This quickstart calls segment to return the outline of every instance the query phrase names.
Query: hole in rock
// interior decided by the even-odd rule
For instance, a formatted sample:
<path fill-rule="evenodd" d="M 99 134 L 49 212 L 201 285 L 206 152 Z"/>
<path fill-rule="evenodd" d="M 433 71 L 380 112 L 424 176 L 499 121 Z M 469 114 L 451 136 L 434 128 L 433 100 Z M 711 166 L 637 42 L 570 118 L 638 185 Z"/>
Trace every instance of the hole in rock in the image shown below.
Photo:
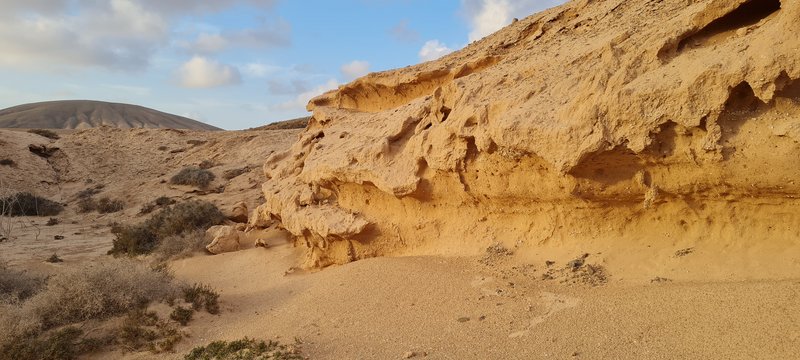
<path fill-rule="evenodd" d="M 712 45 L 723 41 L 734 35 L 736 30 L 756 24 L 781 9 L 781 2 L 778 0 L 752 0 L 744 3 L 735 10 L 720 18 L 713 21 L 697 32 L 685 38 L 679 43 L 678 48 L 679 52 L 688 46 L 699 46 Z"/>

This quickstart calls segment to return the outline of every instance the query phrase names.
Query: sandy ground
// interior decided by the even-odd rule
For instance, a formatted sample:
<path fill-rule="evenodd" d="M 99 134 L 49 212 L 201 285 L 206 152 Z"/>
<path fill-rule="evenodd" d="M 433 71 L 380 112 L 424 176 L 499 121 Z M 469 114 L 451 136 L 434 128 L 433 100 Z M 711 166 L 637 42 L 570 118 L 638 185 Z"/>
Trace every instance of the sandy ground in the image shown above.
<path fill-rule="evenodd" d="M 297 338 L 304 342 L 303 351 L 312 359 L 399 359 L 409 352 L 427 353 L 429 359 L 744 359 L 794 359 L 800 349 L 800 280 L 708 283 L 697 282 L 640 284 L 613 280 L 604 286 L 565 285 L 543 280 L 518 264 L 487 265 L 474 258 L 416 257 L 384 258 L 365 260 L 312 273 L 285 273 L 297 260 L 293 249 L 285 245 L 209 257 L 204 256 L 174 262 L 173 268 L 178 279 L 209 284 L 222 292 L 223 313 L 218 316 L 207 315 L 191 325 L 191 338 L 180 344 L 179 352 L 215 339 L 270 338 L 290 342 Z"/>

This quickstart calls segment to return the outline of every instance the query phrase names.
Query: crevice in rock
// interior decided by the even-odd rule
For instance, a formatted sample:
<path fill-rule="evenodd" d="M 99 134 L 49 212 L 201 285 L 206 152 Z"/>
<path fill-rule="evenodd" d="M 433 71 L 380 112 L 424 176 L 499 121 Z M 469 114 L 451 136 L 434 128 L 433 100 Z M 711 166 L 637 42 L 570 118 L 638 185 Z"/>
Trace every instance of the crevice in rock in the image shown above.
<path fill-rule="evenodd" d="M 750 0 L 717 19 L 698 29 L 694 29 L 669 42 L 658 52 L 658 56 L 663 62 L 667 62 L 688 48 L 697 48 L 715 45 L 734 37 L 739 29 L 743 29 L 755 25 L 782 9 L 780 0 Z"/>

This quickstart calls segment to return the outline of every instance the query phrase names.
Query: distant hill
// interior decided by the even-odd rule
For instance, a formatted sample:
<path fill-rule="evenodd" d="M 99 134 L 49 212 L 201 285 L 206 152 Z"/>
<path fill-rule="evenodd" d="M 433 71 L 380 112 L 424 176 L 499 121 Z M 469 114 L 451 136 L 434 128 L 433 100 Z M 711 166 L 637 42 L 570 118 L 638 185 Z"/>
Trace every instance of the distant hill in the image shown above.
<path fill-rule="evenodd" d="M 0 110 L 0 128 L 31 128 L 54 129 L 82 129 L 106 126 L 117 128 L 164 128 L 213 131 L 222 129 L 191 119 L 166 113 L 136 105 L 80 100 L 57 101 L 26 104 Z"/>
<path fill-rule="evenodd" d="M 267 125 L 262 126 L 249 129 L 247 130 L 275 130 L 296 129 L 300 129 L 305 128 L 308 124 L 310 117 L 302 117 L 299 118 L 288 120 L 271 123 Z"/>

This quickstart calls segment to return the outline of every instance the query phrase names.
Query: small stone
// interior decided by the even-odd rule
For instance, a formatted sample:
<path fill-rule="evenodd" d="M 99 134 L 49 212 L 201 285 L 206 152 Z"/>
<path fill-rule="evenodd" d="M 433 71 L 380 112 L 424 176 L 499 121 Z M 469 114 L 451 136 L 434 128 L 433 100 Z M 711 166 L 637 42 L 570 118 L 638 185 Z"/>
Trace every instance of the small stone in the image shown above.
<path fill-rule="evenodd" d="M 471 320 L 469 317 L 461 317 L 457 319 L 457 321 L 463 323 L 467 322 Z"/>
<path fill-rule="evenodd" d="M 54 238 L 56 240 L 61 240 L 65 239 L 65 237 L 61 235 L 55 235 Z"/>

